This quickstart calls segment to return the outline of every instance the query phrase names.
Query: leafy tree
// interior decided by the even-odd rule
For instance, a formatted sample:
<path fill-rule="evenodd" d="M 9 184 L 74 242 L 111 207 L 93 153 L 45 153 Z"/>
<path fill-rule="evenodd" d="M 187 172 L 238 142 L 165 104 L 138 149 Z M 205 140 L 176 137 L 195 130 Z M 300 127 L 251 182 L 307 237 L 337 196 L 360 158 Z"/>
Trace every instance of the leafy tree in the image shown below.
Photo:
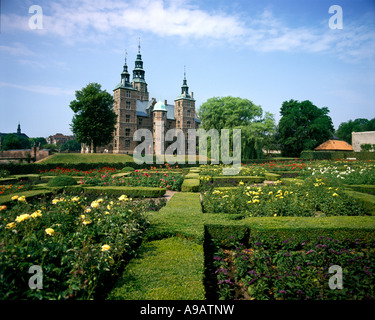
<path fill-rule="evenodd" d="M 350 145 L 352 142 L 352 132 L 354 132 L 375 131 L 375 118 L 374 118 L 370 120 L 362 118 L 359 118 L 354 120 L 350 120 L 346 122 L 342 122 L 335 133 L 339 138 L 349 143 Z"/>
<path fill-rule="evenodd" d="M 81 149 L 81 144 L 77 142 L 77 141 L 73 139 L 74 140 L 69 140 L 61 146 L 60 151 L 67 151 L 65 150 L 72 151 L 80 151 Z"/>
<path fill-rule="evenodd" d="M 262 108 L 254 104 L 249 100 L 236 97 L 226 96 L 228 97 L 212 97 L 202 104 L 199 110 L 199 118 L 202 124 L 204 130 L 217 129 L 220 135 L 221 129 L 241 129 L 241 151 L 242 159 L 257 158 L 261 158 L 263 154 L 262 151 L 263 144 L 267 135 L 272 134 L 275 130 L 275 121 L 272 114 L 266 113 L 264 118 L 262 118 L 263 114 Z M 232 141 L 232 135 L 229 140 Z"/>
<path fill-rule="evenodd" d="M 291 100 L 289 101 L 284 101 L 280 110 L 281 118 L 278 127 L 278 133 L 279 141 L 283 156 L 294 156 L 298 157 L 303 150 L 312 150 L 320 144 L 331 138 L 334 128 L 332 123 L 332 119 L 328 116 L 329 110 L 327 107 L 319 108 L 313 104 L 308 100 L 300 102 L 295 100 Z"/>
<path fill-rule="evenodd" d="M 41 146 L 41 147 L 47 144 L 47 142 L 45 138 L 41 137 L 38 137 L 34 138 L 29 138 L 30 144 L 32 146 Z"/>
<path fill-rule="evenodd" d="M 70 107 L 75 114 L 72 120 L 71 128 L 78 142 L 92 146 L 92 152 L 96 152 L 97 147 L 108 143 L 112 140 L 117 116 L 113 110 L 113 105 L 114 101 L 112 96 L 108 92 L 101 90 L 101 85 L 97 83 L 89 83 L 88 85 L 75 93 L 77 99 L 70 102 Z"/>
<path fill-rule="evenodd" d="M 29 149 L 30 147 L 30 142 L 28 138 L 21 136 L 16 135 L 18 134 L 8 134 L 4 136 L 3 135 L 1 142 L 1 149 L 3 150 L 22 149 Z"/>

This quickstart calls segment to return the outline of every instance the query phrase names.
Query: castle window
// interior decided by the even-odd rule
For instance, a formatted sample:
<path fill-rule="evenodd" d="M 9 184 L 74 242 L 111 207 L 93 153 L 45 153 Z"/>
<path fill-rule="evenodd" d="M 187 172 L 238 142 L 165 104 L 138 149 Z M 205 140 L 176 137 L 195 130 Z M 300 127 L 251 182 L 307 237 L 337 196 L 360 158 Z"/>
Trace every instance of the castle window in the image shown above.
<path fill-rule="evenodd" d="M 131 140 L 127 139 L 125 141 L 125 148 L 130 148 L 130 141 Z"/>
<path fill-rule="evenodd" d="M 138 118 L 138 125 L 142 125 L 142 118 Z"/>
<path fill-rule="evenodd" d="M 126 109 L 130 109 L 131 103 L 130 105 L 130 101 L 126 101 Z"/>
<path fill-rule="evenodd" d="M 191 102 L 189 101 L 187 101 L 187 106 L 190 107 L 191 106 Z"/>
<path fill-rule="evenodd" d="M 187 110 L 187 116 L 190 117 L 191 115 L 191 111 L 189 110 Z"/>
<path fill-rule="evenodd" d="M 126 128 L 125 131 L 125 135 L 126 137 L 130 136 L 130 128 Z"/>
<path fill-rule="evenodd" d="M 130 116 L 128 113 L 125 117 L 125 122 L 128 123 L 130 122 Z"/>
<path fill-rule="evenodd" d="M 131 97 L 131 92 L 130 91 L 126 91 L 126 97 L 129 98 Z"/>
<path fill-rule="evenodd" d="M 190 128 L 191 126 L 191 122 L 189 121 L 187 121 L 187 128 Z"/>
<path fill-rule="evenodd" d="M 178 109 L 178 116 L 180 116 L 180 109 Z"/>
<path fill-rule="evenodd" d="M 178 120 L 177 123 L 177 128 L 180 128 L 180 120 Z"/>

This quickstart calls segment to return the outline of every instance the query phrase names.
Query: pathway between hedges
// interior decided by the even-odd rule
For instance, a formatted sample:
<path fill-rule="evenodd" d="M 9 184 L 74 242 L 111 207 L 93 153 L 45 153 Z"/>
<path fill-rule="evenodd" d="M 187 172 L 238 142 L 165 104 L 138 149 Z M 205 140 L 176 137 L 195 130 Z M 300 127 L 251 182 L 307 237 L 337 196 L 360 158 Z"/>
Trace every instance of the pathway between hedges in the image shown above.
<path fill-rule="evenodd" d="M 150 217 L 151 224 L 146 233 L 144 243 L 136 250 L 136 255 L 125 268 L 122 275 L 106 299 L 112 300 L 205 300 L 205 291 L 203 281 L 204 270 L 203 233 L 203 225 L 202 212 L 200 204 L 200 198 L 198 193 L 173 192 L 167 192 L 166 196 L 168 203 L 158 212 L 153 213 Z M 192 234 L 189 236 L 189 228 L 192 228 Z"/>

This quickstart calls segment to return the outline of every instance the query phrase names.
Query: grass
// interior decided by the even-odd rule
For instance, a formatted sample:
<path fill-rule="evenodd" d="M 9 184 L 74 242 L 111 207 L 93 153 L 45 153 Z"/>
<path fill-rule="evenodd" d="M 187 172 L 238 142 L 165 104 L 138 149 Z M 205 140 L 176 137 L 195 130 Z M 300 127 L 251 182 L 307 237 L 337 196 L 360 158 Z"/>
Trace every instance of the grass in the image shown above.
<path fill-rule="evenodd" d="M 17 193 L 16 195 L 21 196 L 25 196 L 26 199 L 30 199 L 30 198 L 48 195 L 53 193 L 51 190 L 47 189 L 41 189 L 39 190 L 30 190 Z M 9 203 L 13 201 L 13 200 L 10 199 L 16 194 L 10 194 L 6 195 L 1 195 L 0 198 L 0 203 L 1 205 Z"/>
<path fill-rule="evenodd" d="M 187 240 L 179 238 L 172 237 L 164 239 L 148 242 L 143 244 L 137 251 L 138 257 L 132 260 L 125 268 L 122 276 L 106 299 L 113 300 L 202 300 L 206 297 L 202 279 L 204 270 L 203 261 L 203 247 Z"/>
<path fill-rule="evenodd" d="M 58 164 L 65 163 L 75 164 L 76 163 L 118 163 L 133 162 L 133 157 L 129 155 L 121 154 L 112 154 L 100 153 L 92 154 L 70 153 L 58 153 L 51 156 L 36 162 L 45 164 L 54 163 Z"/>

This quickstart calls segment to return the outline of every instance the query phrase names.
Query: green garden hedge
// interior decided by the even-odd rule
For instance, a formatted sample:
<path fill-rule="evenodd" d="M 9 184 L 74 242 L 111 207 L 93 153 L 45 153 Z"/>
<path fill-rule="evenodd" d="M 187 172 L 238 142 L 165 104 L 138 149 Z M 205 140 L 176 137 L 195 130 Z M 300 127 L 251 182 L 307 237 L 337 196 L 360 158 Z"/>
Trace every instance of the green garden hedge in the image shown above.
<path fill-rule="evenodd" d="M 75 187 L 70 187 L 66 188 L 69 192 L 74 193 L 78 193 L 84 191 L 86 195 L 92 195 L 101 196 L 104 194 L 110 196 L 118 196 L 125 195 L 132 198 L 140 198 L 149 197 L 154 198 L 163 196 L 166 192 L 166 188 L 146 187 L 136 187 L 114 186 L 79 186 Z"/>
<path fill-rule="evenodd" d="M 234 180 L 239 182 L 241 181 L 245 183 L 247 182 L 254 183 L 262 183 L 265 179 L 265 177 L 261 176 L 228 176 L 222 175 L 224 176 L 216 176 L 212 177 L 213 181 L 227 182 L 232 181 Z"/>

